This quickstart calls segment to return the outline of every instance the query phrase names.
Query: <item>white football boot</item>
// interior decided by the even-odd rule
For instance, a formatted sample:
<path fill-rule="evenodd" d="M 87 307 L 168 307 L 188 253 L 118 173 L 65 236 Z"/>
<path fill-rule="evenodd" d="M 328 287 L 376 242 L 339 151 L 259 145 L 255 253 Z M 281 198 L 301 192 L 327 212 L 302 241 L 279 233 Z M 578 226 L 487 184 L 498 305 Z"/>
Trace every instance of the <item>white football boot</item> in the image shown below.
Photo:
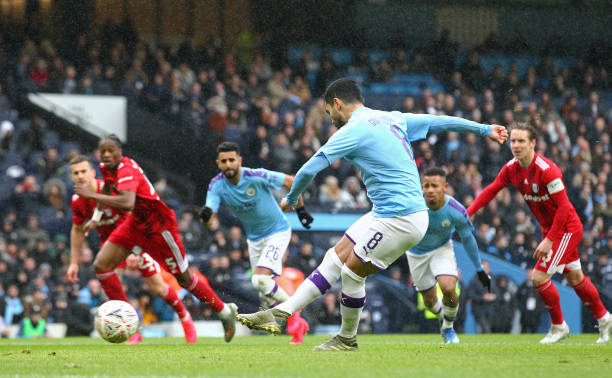
<path fill-rule="evenodd" d="M 609 342 L 610 338 L 610 333 L 612 330 L 612 316 L 609 312 L 605 316 L 598 320 L 598 326 L 600 335 L 596 342 L 596 343 L 600 344 Z"/>
<path fill-rule="evenodd" d="M 558 342 L 563 339 L 569 337 L 570 331 L 569 327 L 565 321 L 559 325 L 552 325 L 549 331 L 545 337 L 541 341 L 540 339 L 540 344 L 550 344 Z"/>

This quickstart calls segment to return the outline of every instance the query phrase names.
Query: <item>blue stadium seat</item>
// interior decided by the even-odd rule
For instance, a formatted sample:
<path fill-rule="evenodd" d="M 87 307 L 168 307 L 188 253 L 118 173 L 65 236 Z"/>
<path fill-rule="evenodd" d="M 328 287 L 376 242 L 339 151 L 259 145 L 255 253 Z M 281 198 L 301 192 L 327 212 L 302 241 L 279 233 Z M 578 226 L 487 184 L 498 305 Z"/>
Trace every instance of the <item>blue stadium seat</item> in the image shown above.
<path fill-rule="evenodd" d="M 386 50 L 368 50 L 368 54 L 370 63 L 373 66 L 377 64 L 380 60 L 385 59 L 388 61 L 390 60 L 393 54 L 392 51 Z"/>
<path fill-rule="evenodd" d="M 18 118 L 18 113 L 16 110 L 12 109 L 0 109 L 0 122 L 6 120 L 13 122 L 11 123 L 16 123 L 16 122 Z"/>
<path fill-rule="evenodd" d="M 343 48 L 339 48 L 341 49 L 336 49 L 330 50 L 330 53 L 334 62 L 335 63 L 339 65 L 345 66 L 349 66 L 352 63 L 354 55 L 354 51 L 351 49 Z"/>
<path fill-rule="evenodd" d="M 17 165 L 25 169 L 27 167 L 26 166 L 25 162 L 20 154 L 12 152 L 10 152 L 5 155 L 0 164 L 0 171 L 4 172 L 6 169 L 14 165 Z"/>
<path fill-rule="evenodd" d="M 44 142 L 45 148 L 59 148 L 60 144 L 60 139 L 59 134 L 55 131 L 51 130 L 47 130 L 45 133 Z"/>

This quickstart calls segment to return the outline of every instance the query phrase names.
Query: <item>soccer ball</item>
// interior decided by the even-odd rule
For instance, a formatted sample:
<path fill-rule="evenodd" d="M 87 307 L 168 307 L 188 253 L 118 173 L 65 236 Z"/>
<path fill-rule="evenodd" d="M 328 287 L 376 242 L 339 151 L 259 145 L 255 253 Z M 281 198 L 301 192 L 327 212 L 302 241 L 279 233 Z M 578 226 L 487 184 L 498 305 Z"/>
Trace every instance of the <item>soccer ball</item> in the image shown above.
<path fill-rule="evenodd" d="M 139 324 L 138 316 L 136 311 L 129 303 L 118 300 L 112 300 L 103 304 L 99 307 L 94 321 L 95 327 L 102 338 L 111 343 L 123 343 L 135 333 L 137 332 Z"/>

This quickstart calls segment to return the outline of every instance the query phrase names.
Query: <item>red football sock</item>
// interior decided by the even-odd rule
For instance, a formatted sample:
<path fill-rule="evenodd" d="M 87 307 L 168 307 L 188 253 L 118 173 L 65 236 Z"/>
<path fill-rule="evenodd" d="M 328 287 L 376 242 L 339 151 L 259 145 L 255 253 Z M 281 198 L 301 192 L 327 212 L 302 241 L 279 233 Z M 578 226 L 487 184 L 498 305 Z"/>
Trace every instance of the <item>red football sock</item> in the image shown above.
<path fill-rule="evenodd" d="M 543 284 L 536 287 L 536 289 L 542 299 L 548 310 L 550 315 L 552 324 L 557 325 L 562 324 L 564 320 L 560 304 L 560 297 L 557 289 L 555 285 L 549 280 Z"/>
<path fill-rule="evenodd" d="M 174 288 L 169 285 L 166 285 L 167 290 L 165 295 L 164 300 L 169 306 L 171 306 L 178 315 L 182 321 L 188 313 L 184 305 L 178 296 Z"/>
<path fill-rule="evenodd" d="M 583 281 L 574 287 L 575 292 L 580 298 L 586 306 L 588 306 L 596 320 L 604 316 L 607 312 L 601 300 L 598 292 L 596 288 L 588 277 L 584 276 Z"/>
<path fill-rule="evenodd" d="M 197 297 L 201 301 L 208 303 L 213 309 L 217 313 L 221 311 L 224 307 L 225 303 L 220 299 L 209 285 L 201 280 L 195 275 L 192 275 L 192 282 L 187 289 L 189 291 Z"/>
<path fill-rule="evenodd" d="M 121 300 L 129 303 L 128 299 L 124 291 L 120 280 L 118 276 L 114 270 L 109 270 L 107 271 L 102 271 L 96 272 L 96 275 L 101 284 L 102 287 L 107 296 L 111 300 Z"/>

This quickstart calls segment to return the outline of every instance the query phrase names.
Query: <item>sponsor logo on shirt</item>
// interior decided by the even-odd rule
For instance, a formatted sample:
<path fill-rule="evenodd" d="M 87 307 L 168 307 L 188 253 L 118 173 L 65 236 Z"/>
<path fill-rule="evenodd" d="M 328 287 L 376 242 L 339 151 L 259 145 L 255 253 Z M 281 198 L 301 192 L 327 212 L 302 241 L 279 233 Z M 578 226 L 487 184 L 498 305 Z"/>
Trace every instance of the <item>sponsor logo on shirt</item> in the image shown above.
<path fill-rule="evenodd" d="M 539 189 L 538 185 L 535 183 L 533 183 L 532 186 L 532 191 L 535 193 L 537 193 Z"/>
<path fill-rule="evenodd" d="M 537 196 L 524 194 L 523 196 L 526 201 L 541 202 L 549 200 L 550 198 L 548 194 L 546 194 L 543 196 Z"/>

